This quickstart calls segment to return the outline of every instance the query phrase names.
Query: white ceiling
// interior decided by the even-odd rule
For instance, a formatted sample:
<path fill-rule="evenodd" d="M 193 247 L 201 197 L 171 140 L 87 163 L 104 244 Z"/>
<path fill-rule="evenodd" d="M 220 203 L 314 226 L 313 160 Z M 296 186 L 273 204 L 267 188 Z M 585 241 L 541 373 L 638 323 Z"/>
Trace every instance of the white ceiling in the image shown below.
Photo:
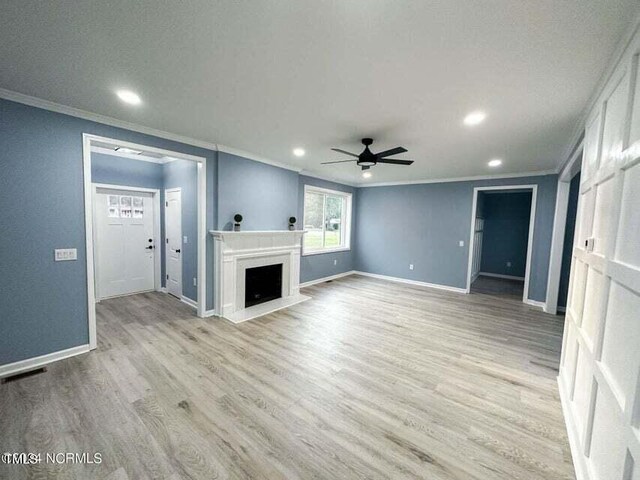
<path fill-rule="evenodd" d="M 20 0 L 0 3 L 0 87 L 138 124 L 242 150 L 316 174 L 351 182 L 365 182 L 354 164 L 323 166 L 320 162 L 347 158 L 328 150 L 333 146 L 359 153 L 361 136 L 374 137 L 373 152 L 402 144 L 410 152 L 396 157 L 416 160 L 412 167 L 375 166 L 369 183 L 553 170 L 561 162 L 588 100 L 622 36 L 638 13 L 638 0 L 525 0 L 466 1 L 318 0 L 190 1 L 122 0 Z M 113 93 L 116 88 L 129 88 L 140 94 L 144 104 L 136 108 L 122 104 Z M 465 114 L 479 108 L 489 114 L 485 123 L 471 130 L 461 124 Z M 496 156 L 505 160 L 500 169 L 489 169 L 485 163 Z M 296 145 L 305 148 L 308 154 L 299 160 L 291 152 Z"/>

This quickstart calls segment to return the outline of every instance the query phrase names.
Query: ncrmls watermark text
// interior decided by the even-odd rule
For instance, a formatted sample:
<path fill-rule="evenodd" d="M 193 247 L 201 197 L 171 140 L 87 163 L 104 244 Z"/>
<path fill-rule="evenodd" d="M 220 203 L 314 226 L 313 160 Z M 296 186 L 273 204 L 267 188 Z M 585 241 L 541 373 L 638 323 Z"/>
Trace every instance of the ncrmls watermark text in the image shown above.
<path fill-rule="evenodd" d="M 4 464 L 27 465 L 32 465 L 44 463 L 49 464 L 102 464 L 102 454 L 98 452 L 94 453 L 84 452 L 80 453 L 64 452 L 50 452 L 44 453 L 21 452 L 5 452 L 0 455 L 0 463 Z"/>

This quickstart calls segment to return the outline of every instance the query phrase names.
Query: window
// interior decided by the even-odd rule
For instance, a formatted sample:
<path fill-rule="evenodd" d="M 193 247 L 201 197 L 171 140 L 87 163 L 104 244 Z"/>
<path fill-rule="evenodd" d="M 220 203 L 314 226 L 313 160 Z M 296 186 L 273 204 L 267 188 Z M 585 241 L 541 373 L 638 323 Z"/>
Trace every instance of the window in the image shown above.
<path fill-rule="evenodd" d="M 304 255 L 316 254 L 350 249 L 351 201 L 351 194 L 343 192 L 330 190 L 306 185 L 304 201 L 304 224 L 303 251 Z"/>

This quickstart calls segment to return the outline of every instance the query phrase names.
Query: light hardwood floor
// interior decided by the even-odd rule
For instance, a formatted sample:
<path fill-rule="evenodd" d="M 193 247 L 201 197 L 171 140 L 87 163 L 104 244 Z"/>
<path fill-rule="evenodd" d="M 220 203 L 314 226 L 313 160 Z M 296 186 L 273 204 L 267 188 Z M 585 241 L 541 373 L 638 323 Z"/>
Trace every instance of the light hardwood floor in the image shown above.
<path fill-rule="evenodd" d="M 538 479 L 575 479 L 556 384 L 563 318 L 544 314 L 515 300 L 476 293 L 465 295 L 353 276 L 303 289 L 314 299 L 250 322 L 234 325 L 220 319 L 195 319 L 190 308 L 167 295 L 152 293 L 104 301 L 98 307 L 99 350 L 52 365 L 46 373 L 0 386 L 0 452 L 101 452 L 103 460 L 99 465 L 40 465 L 25 467 L 0 465 L 0 478 L 48 478 L 107 479 L 183 478 L 284 479 L 421 478 L 435 480 Z"/>

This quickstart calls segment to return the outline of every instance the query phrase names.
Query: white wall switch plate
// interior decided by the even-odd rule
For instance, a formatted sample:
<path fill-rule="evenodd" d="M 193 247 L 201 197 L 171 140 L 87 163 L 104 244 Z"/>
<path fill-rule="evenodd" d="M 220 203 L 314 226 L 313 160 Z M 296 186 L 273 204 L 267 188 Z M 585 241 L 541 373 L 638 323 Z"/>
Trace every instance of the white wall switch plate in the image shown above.
<path fill-rule="evenodd" d="M 413 264 L 409 264 L 409 269 L 412 270 L 414 269 L 414 265 Z"/>
<path fill-rule="evenodd" d="M 337 265 L 337 259 L 334 259 L 334 263 L 333 261 L 334 266 Z"/>
<path fill-rule="evenodd" d="M 68 249 L 54 249 L 54 261 L 73 261 L 77 260 L 77 249 L 73 248 Z"/>
<path fill-rule="evenodd" d="M 193 286 L 197 286 L 197 279 L 195 276 L 193 279 Z"/>
<path fill-rule="evenodd" d="M 459 241 L 459 246 L 462 247 L 464 247 L 464 241 L 462 240 Z"/>
<path fill-rule="evenodd" d="M 510 262 L 506 262 L 506 266 L 509 267 L 513 266 L 511 265 L 513 264 L 509 261 Z"/>
<path fill-rule="evenodd" d="M 188 238 L 189 237 L 185 236 L 183 238 L 183 243 L 186 244 L 188 243 Z"/>

